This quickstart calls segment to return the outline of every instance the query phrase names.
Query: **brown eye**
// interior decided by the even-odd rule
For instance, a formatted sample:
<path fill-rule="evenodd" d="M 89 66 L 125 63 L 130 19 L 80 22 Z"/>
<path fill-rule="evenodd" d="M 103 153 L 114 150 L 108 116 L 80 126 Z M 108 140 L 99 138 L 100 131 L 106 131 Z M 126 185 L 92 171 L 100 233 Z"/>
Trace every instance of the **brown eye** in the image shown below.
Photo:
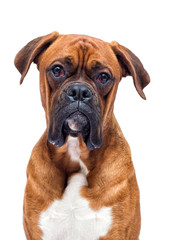
<path fill-rule="evenodd" d="M 59 65 L 55 65 L 52 69 L 52 74 L 53 72 L 54 77 L 60 77 L 65 75 L 65 73 L 63 67 Z"/>
<path fill-rule="evenodd" d="M 97 79 L 97 81 L 98 81 L 103 84 L 104 84 L 110 79 L 110 75 L 108 73 L 102 72 L 104 73 L 100 73 Z"/>

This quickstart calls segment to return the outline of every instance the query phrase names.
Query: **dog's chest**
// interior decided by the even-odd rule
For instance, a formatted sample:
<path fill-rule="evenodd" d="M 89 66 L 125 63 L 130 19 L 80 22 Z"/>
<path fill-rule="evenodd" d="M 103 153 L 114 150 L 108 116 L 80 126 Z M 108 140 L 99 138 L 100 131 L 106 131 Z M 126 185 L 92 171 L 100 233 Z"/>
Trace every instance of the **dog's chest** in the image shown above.
<path fill-rule="evenodd" d="M 55 200 L 50 206 L 47 210 L 41 213 L 39 221 L 39 225 L 43 233 L 42 238 L 44 240 L 82 240 L 96 240 L 100 237 L 106 235 L 112 223 L 112 207 L 104 207 L 97 211 L 92 210 L 89 206 L 89 202 L 84 198 L 81 197 L 80 192 L 81 187 L 85 185 L 86 186 L 88 185 L 86 177 L 87 169 L 82 163 L 81 165 L 82 171 L 74 175 L 70 180 L 63 196 L 62 200 Z M 78 143 L 73 140 L 71 144 L 68 140 L 69 145 L 68 150 L 72 161 L 76 161 L 80 160 L 80 151 L 78 147 Z M 74 151 L 75 158 L 72 156 Z M 72 149 L 70 147 L 71 145 Z"/>

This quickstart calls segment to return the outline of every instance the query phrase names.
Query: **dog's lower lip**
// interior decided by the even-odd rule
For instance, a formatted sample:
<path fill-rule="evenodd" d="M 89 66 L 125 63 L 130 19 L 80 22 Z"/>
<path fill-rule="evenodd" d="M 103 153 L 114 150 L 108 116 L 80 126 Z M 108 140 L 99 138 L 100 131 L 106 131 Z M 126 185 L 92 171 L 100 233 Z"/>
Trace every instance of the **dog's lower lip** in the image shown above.
<path fill-rule="evenodd" d="M 74 137 L 77 137 L 84 132 L 88 133 L 90 128 L 89 127 L 89 121 L 87 117 L 83 113 L 79 111 L 75 111 L 75 112 L 70 114 L 66 119 L 63 125 L 63 131 L 65 135 L 70 135 Z"/>
<path fill-rule="evenodd" d="M 69 127 L 70 131 L 75 132 L 81 132 L 84 128 L 89 122 L 88 118 L 83 113 L 79 111 L 77 111 L 75 112 L 71 114 L 70 114 L 68 118 L 66 118 L 64 125 L 67 125 Z"/>

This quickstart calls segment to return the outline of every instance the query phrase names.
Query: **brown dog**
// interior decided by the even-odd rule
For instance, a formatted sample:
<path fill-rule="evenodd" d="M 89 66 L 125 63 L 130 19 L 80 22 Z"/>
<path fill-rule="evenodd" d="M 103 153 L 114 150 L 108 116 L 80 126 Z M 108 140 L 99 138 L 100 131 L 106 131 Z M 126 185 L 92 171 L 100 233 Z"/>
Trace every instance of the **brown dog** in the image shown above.
<path fill-rule="evenodd" d="M 22 75 L 21 83 L 27 73 L 31 63 L 35 61 L 40 72 L 40 87 L 42 104 L 46 114 L 47 129 L 34 148 L 27 169 L 27 182 L 24 201 L 24 229 L 28 240 L 110 240 L 138 240 L 140 229 L 140 217 L 139 192 L 134 169 L 131 159 L 130 149 L 113 114 L 113 107 L 118 85 L 122 77 L 129 75 L 133 77 L 136 89 L 141 97 L 145 99 L 143 88 L 149 83 L 150 79 L 141 62 L 131 51 L 115 42 L 109 43 L 91 37 L 80 35 L 59 35 L 56 31 L 48 35 L 32 40 L 16 55 L 15 62 L 16 67 Z"/>

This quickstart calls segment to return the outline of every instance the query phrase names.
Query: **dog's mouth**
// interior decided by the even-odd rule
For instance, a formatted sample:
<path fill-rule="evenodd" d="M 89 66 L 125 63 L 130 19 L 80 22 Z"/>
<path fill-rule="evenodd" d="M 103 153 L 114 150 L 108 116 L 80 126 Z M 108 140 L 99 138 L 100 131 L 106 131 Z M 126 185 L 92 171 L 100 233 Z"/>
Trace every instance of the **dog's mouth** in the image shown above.
<path fill-rule="evenodd" d="M 89 150 L 92 150 L 101 146 L 102 142 L 102 128 L 100 122 L 100 116 L 95 112 L 86 104 L 82 103 L 78 104 L 77 103 L 73 103 L 73 104 L 67 106 L 60 111 L 56 113 L 54 119 L 51 120 L 50 123 L 48 135 L 48 141 L 52 144 L 58 147 L 61 147 L 65 142 L 68 135 L 75 137 L 82 135 L 83 140 Z"/>
<path fill-rule="evenodd" d="M 67 137 L 67 135 L 71 135 L 73 137 L 78 137 L 81 133 L 82 135 L 84 140 L 88 135 L 90 130 L 90 124 L 88 118 L 82 113 L 78 111 L 73 113 L 65 120 L 65 121 L 63 125 L 63 132 Z"/>

